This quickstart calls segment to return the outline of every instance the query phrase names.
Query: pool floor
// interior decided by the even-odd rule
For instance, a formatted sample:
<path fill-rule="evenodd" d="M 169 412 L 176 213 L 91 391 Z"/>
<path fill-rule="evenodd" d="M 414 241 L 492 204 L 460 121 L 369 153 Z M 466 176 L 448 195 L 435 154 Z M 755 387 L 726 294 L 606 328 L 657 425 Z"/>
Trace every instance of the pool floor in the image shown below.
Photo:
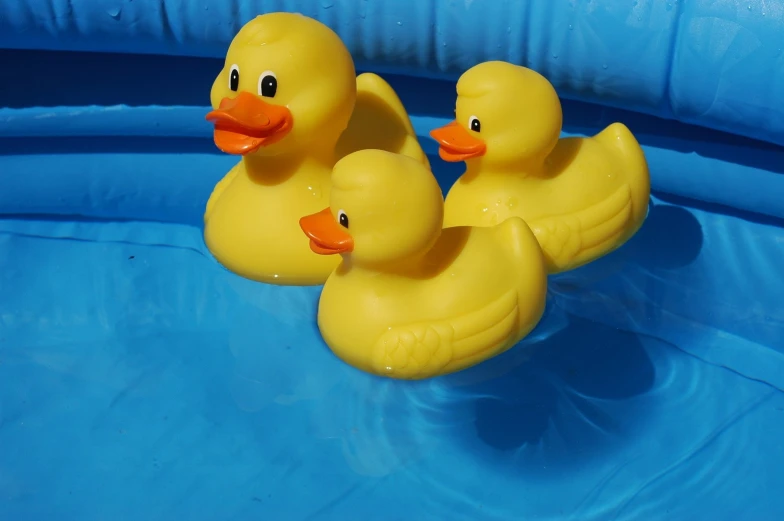
<path fill-rule="evenodd" d="M 422 382 L 401 382 L 371 377 L 341 363 L 322 343 L 314 321 L 319 288 L 280 288 L 246 281 L 224 270 L 206 253 L 198 227 L 152 222 L 103 222 L 80 219 L 11 218 L 0 221 L 0 520 L 148 520 L 431 520 L 776 520 L 784 518 L 784 323 L 784 281 L 775 274 L 784 255 L 784 232 L 779 223 L 762 222 L 655 198 L 648 221 L 635 240 L 602 261 L 551 281 L 547 315 L 532 336 L 502 356 L 458 374 Z"/>

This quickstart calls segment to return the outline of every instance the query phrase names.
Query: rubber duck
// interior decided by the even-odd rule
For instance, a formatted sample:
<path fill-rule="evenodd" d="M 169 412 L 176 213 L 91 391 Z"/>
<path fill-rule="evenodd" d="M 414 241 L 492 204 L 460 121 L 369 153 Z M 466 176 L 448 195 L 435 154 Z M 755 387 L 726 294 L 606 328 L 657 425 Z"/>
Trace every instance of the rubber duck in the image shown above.
<path fill-rule="evenodd" d="M 353 366 L 376 375 L 402 379 L 424 379 L 461 370 L 506 351 L 535 327 L 544 312 L 547 282 L 544 258 L 535 237 L 522 219 L 513 217 L 494 227 L 456 227 L 443 229 L 443 195 L 438 183 L 426 166 L 410 157 L 378 150 L 361 150 L 344 157 L 334 167 L 329 208 L 302 218 L 300 224 L 314 252 L 327 256 L 340 256 L 343 260 L 326 281 L 319 300 L 318 325 L 325 342 L 340 359 Z"/>
<path fill-rule="evenodd" d="M 549 273 L 558 273 L 579 267 L 617 249 L 636 233 L 646 218 L 650 193 L 649 173 L 644 153 L 629 129 L 621 123 L 613 123 L 593 137 L 559 139 L 562 125 L 562 109 L 556 91 L 548 80 L 534 70 L 504 62 L 494 61 L 479 64 L 466 71 L 457 82 L 456 120 L 430 133 L 439 144 L 439 156 L 447 162 L 466 162 L 466 171 L 449 190 L 445 203 L 445 226 L 492 226 L 511 216 L 522 217 L 532 229 L 544 252 Z"/>
<path fill-rule="evenodd" d="M 427 159 L 418 142 L 406 111 L 393 89 L 376 74 L 356 75 L 351 55 L 336 33 L 316 20 L 296 13 L 271 13 L 256 17 L 243 26 L 230 44 L 223 68 L 217 76 L 211 90 L 212 109 L 205 118 L 214 124 L 214 143 L 225 153 L 243 157 L 214 188 L 206 206 L 204 217 L 204 240 L 214 257 L 227 269 L 249 279 L 283 285 L 321 285 L 339 262 L 334 258 L 314 255 L 298 225 L 299 218 L 324 207 L 328 202 L 331 169 L 337 159 L 358 149 L 372 147 L 407 154 L 427 165 Z"/>

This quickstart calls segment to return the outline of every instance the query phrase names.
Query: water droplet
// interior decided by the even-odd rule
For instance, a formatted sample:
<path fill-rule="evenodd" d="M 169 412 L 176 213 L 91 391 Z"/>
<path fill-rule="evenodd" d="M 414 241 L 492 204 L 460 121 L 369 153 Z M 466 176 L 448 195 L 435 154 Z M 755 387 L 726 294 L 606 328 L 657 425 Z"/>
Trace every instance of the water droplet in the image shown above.
<path fill-rule="evenodd" d="M 397 24 L 398 26 L 402 26 L 402 22 L 400 21 L 398 21 Z"/>
<path fill-rule="evenodd" d="M 638 21 L 642 21 L 642 17 L 640 16 L 638 16 L 637 19 Z"/>
<path fill-rule="evenodd" d="M 558 54 L 554 53 L 552 55 L 553 59 L 557 59 L 556 60 L 558 59 Z"/>
<path fill-rule="evenodd" d="M 322 8 L 327 9 L 331 8 L 334 4 L 333 0 L 321 0 L 321 4 Z"/>
<path fill-rule="evenodd" d="M 752 11 L 752 5 L 748 5 L 748 11 Z"/>
<path fill-rule="evenodd" d="M 511 27 L 509 27 L 511 26 L 507 27 L 507 33 L 511 33 Z"/>
<path fill-rule="evenodd" d="M 602 65 L 602 68 L 606 70 L 607 68 L 608 70 L 608 66 L 606 63 Z"/>
<path fill-rule="evenodd" d="M 113 7 L 108 10 L 107 13 L 108 15 L 117 20 L 119 20 L 121 17 L 122 8 L 118 6 L 117 7 Z"/>
<path fill-rule="evenodd" d="M 568 28 L 570 31 L 573 30 L 573 25 L 571 24 L 569 24 Z"/>
<path fill-rule="evenodd" d="M 672 9 L 672 4 L 670 3 L 668 3 L 666 7 L 666 11 L 671 11 Z"/>

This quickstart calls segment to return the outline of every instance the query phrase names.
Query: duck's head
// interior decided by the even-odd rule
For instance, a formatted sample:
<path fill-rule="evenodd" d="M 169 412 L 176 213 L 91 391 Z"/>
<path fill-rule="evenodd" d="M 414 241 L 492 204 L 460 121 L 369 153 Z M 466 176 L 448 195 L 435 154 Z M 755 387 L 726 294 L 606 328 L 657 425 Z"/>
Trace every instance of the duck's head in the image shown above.
<path fill-rule="evenodd" d="M 223 68 L 215 80 L 211 90 L 212 111 L 206 116 L 214 125 L 214 140 L 219 149 L 231 154 L 273 155 L 315 147 L 333 146 L 348 124 L 356 98 L 356 76 L 352 58 L 339 37 L 324 24 L 299 14 L 287 13 L 272 13 L 259 16 L 244 25 L 230 45 Z"/>
<path fill-rule="evenodd" d="M 543 161 L 556 145 L 559 138 L 562 125 L 562 110 L 556 91 L 548 80 L 538 73 L 530 69 L 504 62 L 493 61 L 479 64 L 465 72 L 457 82 L 456 120 L 431 132 L 431 136 L 440 144 L 439 156 L 447 162 L 476 161 L 484 165 L 497 166 L 515 165 Z"/>
<path fill-rule="evenodd" d="M 429 169 L 420 162 L 409 157 L 375 149 L 365 149 L 345 156 L 333 168 L 330 206 L 321 212 L 301 218 L 300 225 L 310 240 L 311 249 L 318 254 L 343 254 L 353 265 L 379 268 L 401 266 L 415 261 L 430 250 L 440 235 L 443 223 L 443 197 L 441 189 Z"/>

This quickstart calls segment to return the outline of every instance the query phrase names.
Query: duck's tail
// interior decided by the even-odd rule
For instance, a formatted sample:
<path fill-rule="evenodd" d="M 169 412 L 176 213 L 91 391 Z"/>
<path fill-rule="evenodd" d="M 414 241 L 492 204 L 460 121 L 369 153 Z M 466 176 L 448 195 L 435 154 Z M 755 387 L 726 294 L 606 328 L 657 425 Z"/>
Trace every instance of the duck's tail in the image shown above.
<path fill-rule="evenodd" d="M 429 162 L 417 139 L 414 129 L 406 110 L 393 88 L 377 74 L 365 73 L 357 77 L 357 99 L 354 111 L 347 128 L 341 136 L 337 146 L 338 159 L 358 150 L 367 149 L 380 149 L 409 156 L 421 162 L 429 168 Z"/>
<path fill-rule="evenodd" d="M 543 253 L 533 232 L 526 222 L 520 217 L 513 216 L 508 218 L 494 227 L 495 234 L 498 240 L 507 251 L 512 259 L 518 259 L 522 258 L 530 261 L 535 264 L 544 263 Z"/>
<path fill-rule="evenodd" d="M 636 138 L 626 125 L 617 122 L 610 125 L 594 136 L 594 140 L 601 144 L 618 157 L 624 166 L 623 171 L 627 177 L 629 186 L 631 190 L 632 212 L 632 220 L 641 225 L 648 212 L 650 192 L 650 180 L 648 164 L 643 151 Z"/>
<path fill-rule="evenodd" d="M 526 334 L 532 330 L 541 318 L 544 312 L 547 289 L 547 278 L 548 270 L 545 256 L 537 239 L 530 227 L 521 217 L 510 217 L 495 227 L 495 232 L 499 242 L 507 251 L 513 266 L 518 266 L 513 275 L 518 276 L 517 283 L 520 315 L 519 320 Z"/>

